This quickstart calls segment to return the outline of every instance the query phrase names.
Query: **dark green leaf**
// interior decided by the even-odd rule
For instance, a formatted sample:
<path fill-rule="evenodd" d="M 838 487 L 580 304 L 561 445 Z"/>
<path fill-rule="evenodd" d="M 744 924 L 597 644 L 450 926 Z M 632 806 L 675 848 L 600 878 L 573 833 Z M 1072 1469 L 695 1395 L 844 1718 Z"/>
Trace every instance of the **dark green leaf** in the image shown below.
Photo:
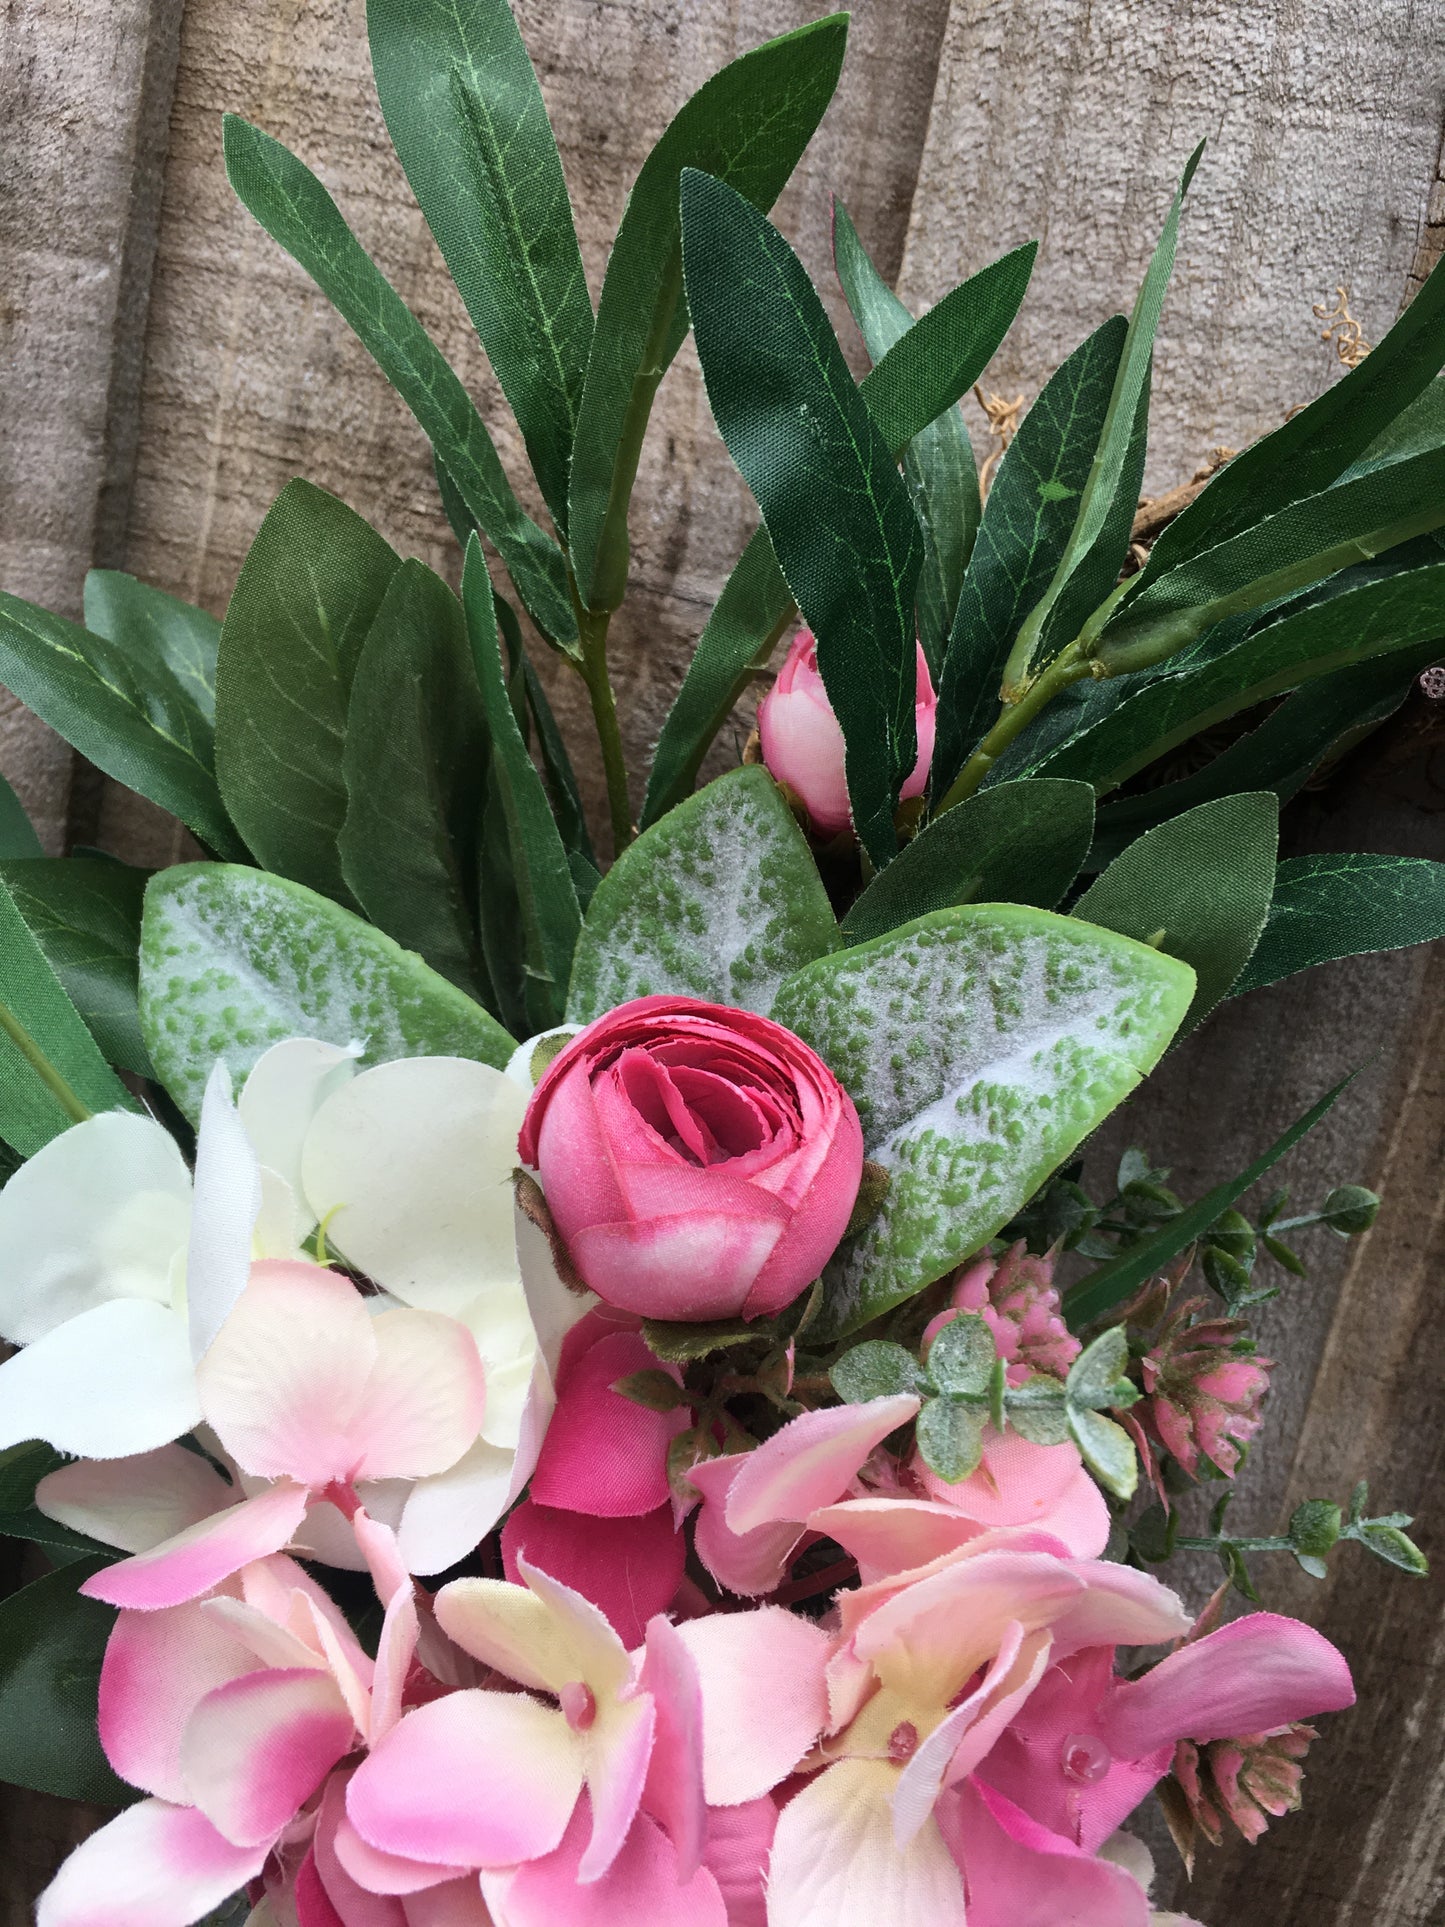
<path fill-rule="evenodd" d="M 1077 515 L 1079 500 L 1092 467 L 1128 325 L 1122 316 L 1114 316 L 1074 351 L 1050 379 L 1022 421 L 994 476 L 962 588 L 940 682 L 931 788 L 938 797 L 947 792 L 968 753 L 996 716 L 1002 672 L 1021 624 L 1055 574 Z"/>
<path fill-rule="evenodd" d="M 614 1392 L 647 1409 L 658 1412 L 665 1412 L 687 1406 L 689 1402 L 687 1396 L 672 1375 L 660 1368 L 648 1368 L 628 1375 L 614 1382 L 610 1388 Z"/>
<path fill-rule="evenodd" d="M 506 643 L 508 659 L 514 676 L 520 664 L 528 708 L 537 733 L 537 745 L 558 829 L 577 877 L 575 859 L 582 859 L 596 884 L 596 861 L 577 781 L 565 744 L 538 673 L 527 654 L 516 615 L 508 603 L 493 593 L 499 628 Z"/>
<path fill-rule="evenodd" d="M 1093 793 L 1088 785 L 1039 779 L 1026 783 L 1003 784 L 977 794 L 930 823 L 862 893 L 840 926 L 848 943 L 869 940 L 931 911 L 971 901 L 1018 902 L 1051 909 L 1063 896 L 1087 855 L 1093 828 Z"/>
<path fill-rule="evenodd" d="M 139 1796 L 115 1776 L 105 1759 L 96 1730 L 98 1681 L 105 1645 L 116 1616 L 113 1609 L 80 1596 L 76 1588 L 106 1562 L 92 1559 L 74 1562 L 33 1582 L 0 1603 L 0 1779 L 64 1798 L 121 1806 Z"/>
<path fill-rule="evenodd" d="M 582 922 L 564 845 L 539 775 L 527 751 L 507 690 L 490 581 L 479 543 L 474 535 L 467 549 L 463 586 L 466 631 L 490 733 L 491 760 L 507 825 L 512 869 L 523 923 L 526 978 L 525 1000 L 529 1025 L 534 1034 L 562 1021 L 573 954 Z"/>
<path fill-rule="evenodd" d="M 303 267 L 349 323 L 417 419 L 480 528 L 500 552 L 518 592 L 541 633 L 558 645 L 575 645 L 576 627 L 567 590 L 565 561 L 556 544 L 523 511 L 505 475 L 485 425 L 455 373 L 420 324 L 353 235 L 329 194 L 306 166 L 279 143 L 237 116 L 227 115 L 223 126 L 227 173 L 238 196 L 266 230 Z"/>
<path fill-rule="evenodd" d="M 217 1056 L 224 1058 L 238 1087 L 265 1048 L 288 1037 L 310 1036 L 343 1046 L 361 1040 L 367 1064 L 412 1056 L 454 1055 L 505 1068 L 516 1043 L 484 1010 L 377 929 L 304 887 L 254 870 L 222 865 L 184 865 L 159 872 L 148 885 L 142 931 L 140 998 L 142 1030 L 156 1071 L 187 1117 L 195 1122 L 207 1077 Z"/>
<path fill-rule="evenodd" d="M 347 718 L 344 763 L 348 802 L 338 847 L 345 881 L 371 921 L 462 989 L 475 993 L 481 964 L 476 935 L 476 857 L 487 763 L 487 731 L 461 607 L 447 586 L 420 562 L 410 559 L 396 571 L 360 651 Z"/>
<path fill-rule="evenodd" d="M 23 805 L 9 782 L 0 775 L 0 858 L 7 860 L 40 858 L 43 854 L 43 848 Z"/>
<path fill-rule="evenodd" d="M 132 658 L 128 649 L 13 596 L 0 594 L 0 682 L 104 773 L 180 818 L 206 845 L 224 855 L 244 856 L 244 848 L 224 809 L 214 773 L 211 721 L 169 665 L 158 658 Z"/>
<path fill-rule="evenodd" d="M 1349 1184 L 1333 1188 L 1326 1197 L 1319 1218 L 1343 1236 L 1359 1235 L 1371 1228 L 1377 1217 L 1381 1202 L 1380 1196 L 1364 1186 Z"/>
<path fill-rule="evenodd" d="M 35 1490 L 41 1479 L 65 1463 L 65 1456 L 43 1441 L 26 1441 L 0 1450 L 0 1512 L 17 1513 L 33 1507 Z"/>
<path fill-rule="evenodd" d="M 0 876 L 46 958 L 107 1059 L 113 1066 L 145 1077 L 152 1073 L 140 1030 L 137 1006 L 138 956 L 142 903 L 149 872 L 97 858 L 39 859 L 0 865 Z"/>
<path fill-rule="evenodd" d="M 505 0 L 369 0 L 367 19 L 376 84 L 393 143 L 520 426 L 541 491 L 559 527 L 565 530 L 568 466 L 592 337 L 593 317 L 560 159 L 531 61 Z"/>
<path fill-rule="evenodd" d="M 1073 907 L 1073 915 L 1152 944 L 1192 965 L 1198 986 L 1180 1034 L 1199 1022 L 1230 990 L 1254 950 L 1269 911 L 1278 842 L 1278 800 L 1270 791 L 1225 797 L 1189 810 L 1147 833 L 1120 853 Z"/>
<path fill-rule="evenodd" d="M 687 1363 L 745 1343 L 755 1343 L 760 1335 L 756 1325 L 739 1320 L 731 1320 L 690 1323 L 643 1319 L 642 1335 L 648 1347 L 656 1357 L 667 1362 Z"/>
<path fill-rule="evenodd" d="M 348 703 L 361 648 L 401 560 L 386 541 L 344 503 L 303 479 L 286 485 L 264 518 L 240 572 L 221 633 L 217 682 L 216 765 L 223 801 L 262 866 L 350 904 L 337 843 L 348 807 L 343 762 Z"/>
<path fill-rule="evenodd" d="M 725 184 L 689 170 L 683 180 L 684 258 L 697 344 L 713 413 L 730 451 L 757 498 L 779 563 L 818 642 L 818 665 L 845 738 L 849 797 L 859 837 L 878 869 L 897 851 L 894 817 L 900 788 L 916 763 L 914 595 L 923 556 L 923 540 L 891 451 L 852 380 L 820 301 L 792 249 L 762 214 Z"/>
<path fill-rule="evenodd" d="M 945 1395 L 928 1399 L 919 1413 L 916 1430 L 918 1450 L 925 1464 L 940 1478 L 950 1483 L 961 1482 L 976 1470 L 982 1458 L 983 1429 L 988 1417 L 987 1407 L 976 1400 Z"/>
<path fill-rule="evenodd" d="M 1288 859 L 1279 865 L 1269 917 L 1258 947 L 1234 986 L 1235 994 L 1266 985 L 1315 965 L 1343 957 L 1409 946 L 1445 937 L 1445 864 L 1418 858 L 1341 852 Z"/>
<path fill-rule="evenodd" d="M 1216 1187 L 1201 1200 L 1175 1217 L 1151 1238 L 1134 1245 L 1072 1286 L 1064 1305 L 1070 1326 L 1077 1331 L 1096 1320 L 1124 1301 L 1182 1251 L 1201 1237 L 1219 1217 L 1318 1123 L 1354 1078 L 1352 1072 L 1316 1103 L 1243 1172 Z"/>
<path fill-rule="evenodd" d="M 979 1313 L 962 1313 L 946 1324 L 933 1339 L 927 1355 L 928 1376 L 940 1391 L 952 1395 L 987 1396 L 998 1357 L 995 1341 L 987 1323 Z"/>
<path fill-rule="evenodd" d="M 118 1555 L 99 1543 L 49 1518 L 34 1507 L 17 1512 L 0 1512 L 0 1536 L 22 1540 L 40 1546 L 53 1566 L 61 1566 L 81 1558 L 113 1559 Z"/>
<path fill-rule="evenodd" d="M 612 609 L 621 601 L 628 570 L 627 511 L 638 459 L 655 391 L 687 332 L 679 220 L 679 186 L 684 169 L 697 168 L 724 180 L 762 210 L 770 208 L 802 155 L 835 90 L 846 43 L 847 16 L 835 13 L 753 49 L 717 73 L 681 108 L 647 158 L 634 184 L 608 261 L 574 446 L 570 485 L 569 530 L 572 558 L 581 598 L 589 608 Z"/>
<path fill-rule="evenodd" d="M 213 723 L 215 714 L 217 657 L 221 625 L 212 615 L 122 572 L 93 569 L 87 573 L 84 590 L 84 617 L 86 628 L 119 646 L 133 664 L 164 665 L 180 684 L 203 716 Z"/>

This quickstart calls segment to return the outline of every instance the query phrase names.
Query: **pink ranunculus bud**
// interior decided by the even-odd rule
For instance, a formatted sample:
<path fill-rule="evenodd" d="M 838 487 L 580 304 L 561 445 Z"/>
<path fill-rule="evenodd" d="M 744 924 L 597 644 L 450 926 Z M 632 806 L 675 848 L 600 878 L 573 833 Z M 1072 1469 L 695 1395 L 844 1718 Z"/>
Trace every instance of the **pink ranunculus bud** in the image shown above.
<path fill-rule="evenodd" d="M 1256 1844 L 1272 1818 L 1300 1809 L 1304 1756 L 1319 1733 L 1301 1722 L 1276 1731 L 1199 1744 L 1181 1739 L 1176 1750 L 1173 1772 L 1195 1824 L 1213 1846 L 1221 1845 L 1226 1817 L 1250 1844 Z"/>
<path fill-rule="evenodd" d="M 764 764 L 776 780 L 787 785 L 801 800 L 819 837 L 831 838 L 849 829 L 851 820 L 845 770 L 845 742 L 817 666 L 815 637 L 808 628 L 797 631 L 776 681 L 758 706 L 757 721 Z M 918 647 L 915 716 L 919 754 L 916 766 L 900 792 L 904 800 L 923 795 L 934 753 L 936 698 L 923 650 Z"/>
<path fill-rule="evenodd" d="M 622 1005 L 587 1028 L 554 1060 L 533 1095 L 518 1142 L 522 1161 L 538 1170 L 552 1218 L 582 1279 L 608 1304 L 646 1316 L 677 1321 L 768 1315 L 783 1309 L 818 1275 L 846 1229 L 863 1171 L 862 1133 L 854 1103 L 821 1059 L 793 1033 L 757 1014 L 680 997 L 653 996 Z"/>
<path fill-rule="evenodd" d="M 1201 1452 L 1227 1477 L 1234 1477 L 1245 1448 L 1259 1430 L 1273 1361 L 1248 1351 L 1245 1324 L 1239 1319 L 1211 1319 L 1189 1322 L 1207 1302 L 1196 1298 L 1179 1307 L 1141 1363 L 1146 1399 L 1138 1410 L 1148 1429 L 1191 1476 L 1196 1476 Z"/>
<path fill-rule="evenodd" d="M 1051 1255 L 1033 1256 L 1020 1240 L 999 1261 L 986 1254 L 970 1262 L 959 1274 L 953 1288 L 949 1307 L 930 1322 L 924 1333 L 925 1348 L 946 1324 L 961 1312 L 980 1313 L 988 1324 L 999 1354 L 1006 1364 L 1009 1385 L 1018 1387 L 1034 1372 L 1065 1378 L 1082 1345 L 1063 1320 L 1060 1294 L 1053 1283 L 1054 1263 Z"/>

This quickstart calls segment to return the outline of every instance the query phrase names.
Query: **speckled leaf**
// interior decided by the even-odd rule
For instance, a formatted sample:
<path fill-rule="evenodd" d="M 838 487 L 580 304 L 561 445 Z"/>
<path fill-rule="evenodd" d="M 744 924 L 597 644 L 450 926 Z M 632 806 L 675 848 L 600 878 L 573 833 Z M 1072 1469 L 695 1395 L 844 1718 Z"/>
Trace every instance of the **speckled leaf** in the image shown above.
<path fill-rule="evenodd" d="M 655 993 L 683 994 L 768 1014 L 782 979 L 835 948 L 839 938 L 831 909 L 805 840 L 768 773 L 751 766 L 725 775 L 673 810 L 625 851 L 595 891 L 576 948 L 568 1004 L 569 1021 L 585 1023 L 628 999 Z"/>
<path fill-rule="evenodd" d="M 485 1011 L 385 935 L 307 888 L 249 868 L 194 863 L 159 872 L 148 888 L 142 927 L 140 986 L 141 1027 L 153 1062 L 171 1096 L 194 1121 L 214 1059 L 223 1056 L 238 1084 L 269 1045 L 297 1034 L 361 1047 L 364 1064 L 420 1055 L 457 1055 L 504 1068 L 516 1043 Z"/>
<path fill-rule="evenodd" d="M 783 985 L 772 1014 L 817 1049 L 853 1095 L 864 1127 L 866 1155 L 889 1170 L 891 1182 L 879 1216 L 840 1249 L 824 1275 L 826 1296 L 815 1327 L 818 1341 L 839 1337 L 902 1301 L 979 1249 L 1157 1062 L 1192 999 L 1195 978 L 1188 966 L 1125 938 L 1041 910 L 996 903 L 935 912 L 900 931 L 807 967 Z"/>

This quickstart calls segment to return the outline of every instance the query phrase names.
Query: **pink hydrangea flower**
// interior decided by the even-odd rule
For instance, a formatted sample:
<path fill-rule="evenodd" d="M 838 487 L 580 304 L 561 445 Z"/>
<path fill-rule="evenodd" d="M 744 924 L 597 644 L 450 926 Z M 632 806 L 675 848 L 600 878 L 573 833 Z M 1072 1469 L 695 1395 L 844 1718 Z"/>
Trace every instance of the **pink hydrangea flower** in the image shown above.
<path fill-rule="evenodd" d="M 1033 1256 L 1020 1240 L 999 1261 L 988 1255 L 975 1259 L 961 1272 L 952 1290 L 950 1307 L 930 1322 L 924 1333 L 925 1346 L 960 1312 L 980 1313 L 989 1327 L 999 1354 L 1007 1364 L 1009 1385 L 1019 1386 L 1034 1372 L 1064 1378 L 1082 1346 L 1068 1329 L 1062 1314 L 1061 1297 L 1053 1282 L 1054 1262 L 1051 1255 Z"/>
<path fill-rule="evenodd" d="M 1236 1319 L 1208 1319 L 1190 1322 L 1206 1302 L 1197 1298 L 1178 1307 L 1141 1363 L 1146 1397 L 1136 1416 L 1191 1476 L 1197 1476 L 1200 1453 L 1228 1477 L 1235 1476 L 1245 1447 L 1259 1431 L 1272 1361 L 1245 1350 L 1245 1325 Z"/>

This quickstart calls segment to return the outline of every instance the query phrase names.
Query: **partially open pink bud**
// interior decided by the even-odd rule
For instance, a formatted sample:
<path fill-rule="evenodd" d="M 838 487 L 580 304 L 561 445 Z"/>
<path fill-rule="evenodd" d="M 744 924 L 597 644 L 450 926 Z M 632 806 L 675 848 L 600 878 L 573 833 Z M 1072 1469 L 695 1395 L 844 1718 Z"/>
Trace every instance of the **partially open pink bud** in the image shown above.
<path fill-rule="evenodd" d="M 1261 1409 L 1273 1361 L 1248 1352 L 1243 1321 L 1230 1319 L 1190 1320 L 1207 1302 L 1199 1298 L 1180 1306 L 1141 1365 L 1147 1399 L 1138 1411 L 1146 1426 L 1192 1477 L 1197 1475 L 1200 1453 L 1228 1477 L 1235 1476 L 1244 1450 L 1262 1424 Z"/>
<path fill-rule="evenodd" d="M 808 628 L 798 630 L 774 685 L 758 706 L 757 721 L 764 764 L 776 780 L 788 786 L 802 801 L 817 835 L 828 839 L 849 829 L 851 821 L 845 770 L 845 741 L 817 668 L 815 638 Z M 919 752 L 917 764 L 900 792 L 904 800 L 924 794 L 934 749 L 936 697 L 921 646 L 918 650 L 915 716 Z"/>
<path fill-rule="evenodd" d="M 1318 1733 L 1314 1728 L 1298 1722 L 1274 1732 L 1211 1742 L 1202 1746 L 1185 1739 L 1178 1743 L 1173 1771 L 1195 1825 L 1213 1845 L 1220 1845 L 1227 1818 L 1251 1845 L 1267 1830 L 1268 1821 L 1300 1808 L 1304 1757 Z"/>
<path fill-rule="evenodd" d="M 998 1261 L 987 1255 L 974 1260 L 960 1273 L 952 1291 L 950 1307 L 931 1321 L 924 1333 L 924 1347 L 961 1311 L 982 1314 L 1006 1365 L 1009 1385 L 1018 1386 L 1036 1372 L 1064 1378 L 1081 1348 L 1079 1340 L 1069 1332 L 1062 1315 L 1060 1295 L 1053 1282 L 1054 1263 L 1051 1256 L 1033 1256 L 1020 1240 Z"/>

